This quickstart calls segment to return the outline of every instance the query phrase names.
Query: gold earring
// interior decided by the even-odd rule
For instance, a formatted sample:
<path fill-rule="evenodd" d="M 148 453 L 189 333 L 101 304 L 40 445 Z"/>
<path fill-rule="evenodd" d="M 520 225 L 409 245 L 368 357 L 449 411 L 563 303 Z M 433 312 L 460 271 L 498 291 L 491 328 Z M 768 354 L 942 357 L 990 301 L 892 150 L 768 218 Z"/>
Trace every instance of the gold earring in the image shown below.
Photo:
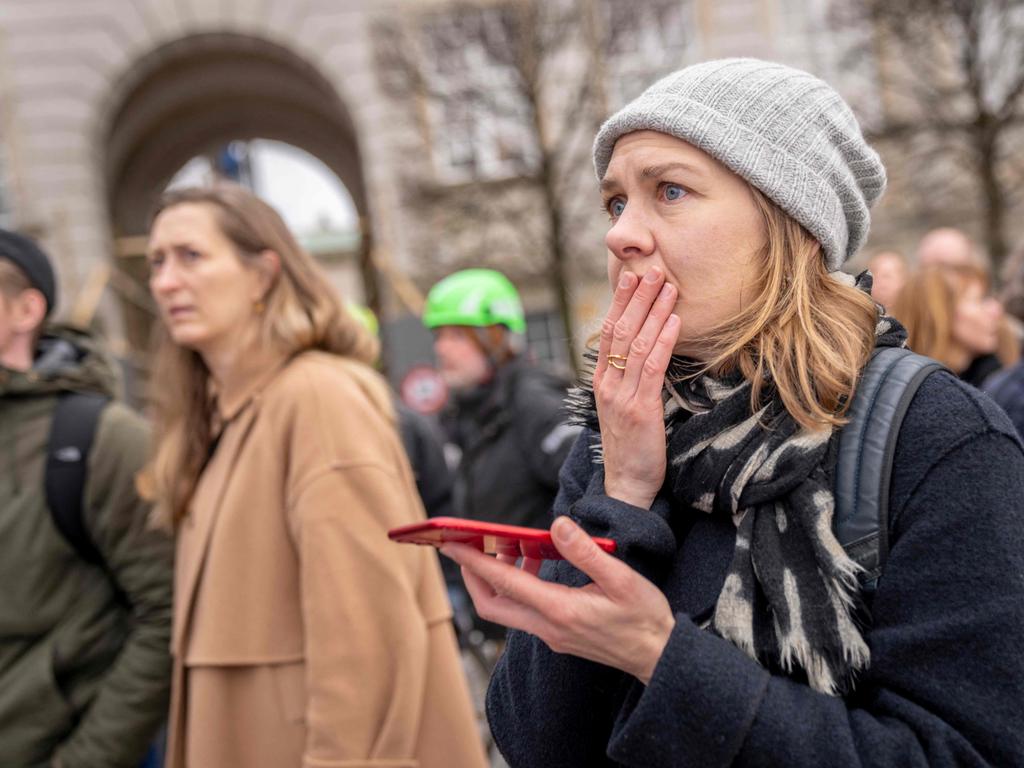
<path fill-rule="evenodd" d="M 262 314 L 266 308 L 265 304 L 262 300 L 258 299 L 253 303 L 253 308 L 256 314 Z"/>

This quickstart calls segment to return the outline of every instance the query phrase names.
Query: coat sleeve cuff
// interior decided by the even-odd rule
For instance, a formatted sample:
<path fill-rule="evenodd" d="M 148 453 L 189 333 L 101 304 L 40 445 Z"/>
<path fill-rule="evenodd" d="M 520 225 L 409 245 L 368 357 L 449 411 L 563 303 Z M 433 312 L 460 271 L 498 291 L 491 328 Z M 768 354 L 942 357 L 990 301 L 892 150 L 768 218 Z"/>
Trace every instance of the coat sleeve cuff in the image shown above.
<path fill-rule="evenodd" d="M 675 628 L 647 687 L 637 682 L 629 694 L 616 722 L 608 748 L 608 756 L 624 765 L 657 768 L 661 766 L 698 765 L 708 768 L 731 765 L 743 744 L 767 690 L 770 674 L 729 643 L 696 627 L 686 615 L 678 614 Z"/>
<path fill-rule="evenodd" d="M 648 510 L 607 496 L 604 491 L 604 471 L 595 471 L 583 495 L 569 507 L 569 516 L 591 535 L 613 539 L 617 543 L 616 556 L 649 579 L 656 580 L 659 574 L 671 565 L 677 549 L 675 536 L 667 521 L 671 509 L 668 500 L 659 495 Z"/>

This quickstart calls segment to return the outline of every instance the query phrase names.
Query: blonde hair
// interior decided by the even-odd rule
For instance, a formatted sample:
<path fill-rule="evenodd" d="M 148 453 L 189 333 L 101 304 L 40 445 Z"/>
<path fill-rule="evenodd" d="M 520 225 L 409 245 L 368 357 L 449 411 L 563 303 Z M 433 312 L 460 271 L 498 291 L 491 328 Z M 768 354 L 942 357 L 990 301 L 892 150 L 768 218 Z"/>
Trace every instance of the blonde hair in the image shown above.
<path fill-rule="evenodd" d="M 859 376 L 874 347 L 877 312 L 874 302 L 860 290 L 835 279 L 827 270 L 819 243 L 799 224 L 755 188 L 750 187 L 754 201 L 763 218 L 767 241 L 753 265 L 755 297 L 739 314 L 708 335 L 710 357 L 703 370 L 713 372 L 738 369 L 751 384 L 751 410 L 759 410 L 767 387 L 778 394 L 786 410 L 802 428 L 815 430 L 842 425 Z"/>
<path fill-rule="evenodd" d="M 241 186 L 224 184 L 213 187 L 176 190 L 163 195 L 153 215 L 153 221 L 162 212 L 184 203 L 210 206 L 221 232 L 232 242 L 243 265 L 256 268 L 258 256 L 268 250 L 277 253 L 281 268 L 263 300 L 265 308 L 260 317 L 258 341 L 287 357 L 315 348 L 372 365 L 378 354 L 378 343 L 347 310 L 312 257 L 302 249 L 276 210 Z M 212 445 L 213 404 L 209 395 L 210 373 L 198 352 L 175 344 L 161 322 L 156 330 L 156 352 L 150 388 L 155 417 L 155 451 L 151 462 L 140 477 L 140 492 L 157 501 L 163 521 L 176 525 L 184 518 Z"/>
<path fill-rule="evenodd" d="M 907 329 L 909 346 L 916 352 L 933 358 L 954 370 L 960 361 L 957 357 L 957 345 L 954 339 L 953 326 L 958 302 L 971 284 L 980 284 L 986 293 L 991 289 L 990 273 L 977 265 L 929 265 L 920 268 L 909 277 L 892 312 Z M 1000 340 L 997 356 L 1003 365 L 1014 363 L 1018 355 L 1012 333 L 1004 321 L 1000 331 Z"/>

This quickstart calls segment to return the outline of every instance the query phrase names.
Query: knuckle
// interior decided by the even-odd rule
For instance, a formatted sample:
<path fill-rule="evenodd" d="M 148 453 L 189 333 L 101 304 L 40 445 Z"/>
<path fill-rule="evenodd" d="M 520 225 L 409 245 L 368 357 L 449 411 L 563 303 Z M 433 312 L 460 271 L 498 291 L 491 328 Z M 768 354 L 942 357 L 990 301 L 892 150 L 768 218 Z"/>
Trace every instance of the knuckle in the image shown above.
<path fill-rule="evenodd" d="M 507 578 L 497 578 L 492 583 L 492 588 L 496 596 L 506 598 L 511 597 L 513 591 Z"/>
<path fill-rule="evenodd" d="M 573 617 L 570 607 L 565 603 L 560 602 L 555 604 L 550 610 L 549 620 L 557 627 L 557 634 L 564 639 L 564 627 L 568 626 L 571 622 Z"/>
<path fill-rule="evenodd" d="M 605 575 L 603 580 L 602 585 L 607 593 L 617 595 L 630 595 L 630 587 L 628 575 L 622 573 L 620 569 L 611 567 Z"/>
<path fill-rule="evenodd" d="M 647 354 L 649 350 L 649 346 L 646 339 L 642 337 L 637 337 L 630 343 L 629 354 L 633 355 L 642 356 Z"/>
<path fill-rule="evenodd" d="M 474 606 L 479 616 L 487 620 L 492 621 L 496 619 L 496 612 L 492 600 L 488 599 L 481 599 L 474 602 Z"/>
<path fill-rule="evenodd" d="M 660 375 L 661 371 L 659 365 L 654 361 L 648 359 L 643 366 L 642 371 L 645 375 L 653 377 Z"/>
<path fill-rule="evenodd" d="M 623 320 L 619 320 L 614 324 L 613 333 L 613 338 L 616 340 L 622 341 L 628 338 L 631 332 L 627 323 Z"/>
<path fill-rule="evenodd" d="M 613 336 L 616 323 L 609 319 L 603 320 L 601 331 L 601 336 L 606 339 L 611 339 Z"/>
<path fill-rule="evenodd" d="M 560 654 L 565 653 L 567 649 L 562 633 L 558 631 L 551 631 L 545 639 L 546 643 L 553 652 Z"/>

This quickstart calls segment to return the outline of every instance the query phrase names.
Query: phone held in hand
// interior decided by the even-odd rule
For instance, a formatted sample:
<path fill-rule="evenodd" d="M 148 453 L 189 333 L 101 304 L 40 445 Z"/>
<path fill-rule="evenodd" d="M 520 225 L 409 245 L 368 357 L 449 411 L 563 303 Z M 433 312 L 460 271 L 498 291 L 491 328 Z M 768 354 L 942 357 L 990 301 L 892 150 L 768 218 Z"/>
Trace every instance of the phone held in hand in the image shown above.
<path fill-rule="evenodd" d="M 553 560 L 563 559 L 552 542 L 550 532 L 546 530 L 449 517 L 437 517 L 413 524 L 392 529 L 387 534 L 392 541 L 440 547 L 444 543 L 452 542 L 469 545 L 485 553 Z M 611 553 L 616 550 L 616 544 L 612 539 L 594 537 L 593 541 L 604 551 Z"/>

